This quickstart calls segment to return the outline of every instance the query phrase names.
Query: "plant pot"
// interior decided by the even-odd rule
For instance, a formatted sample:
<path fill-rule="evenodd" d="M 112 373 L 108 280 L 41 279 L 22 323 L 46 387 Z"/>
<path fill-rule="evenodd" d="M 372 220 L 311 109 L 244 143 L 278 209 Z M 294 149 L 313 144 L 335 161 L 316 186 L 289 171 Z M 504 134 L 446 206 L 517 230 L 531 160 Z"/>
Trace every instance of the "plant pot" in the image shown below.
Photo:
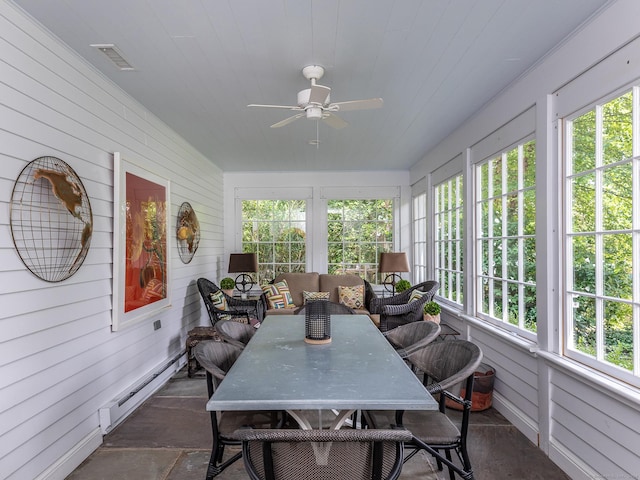
<path fill-rule="evenodd" d="M 433 315 L 425 313 L 423 313 L 423 319 L 426 321 L 430 321 L 440 324 L 440 314 Z"/>
<path fill-rule="evenodd" d="M 223 293 L 231 297 L 233 297 L 233 295 L 234 289 L 222 289 Z"/>

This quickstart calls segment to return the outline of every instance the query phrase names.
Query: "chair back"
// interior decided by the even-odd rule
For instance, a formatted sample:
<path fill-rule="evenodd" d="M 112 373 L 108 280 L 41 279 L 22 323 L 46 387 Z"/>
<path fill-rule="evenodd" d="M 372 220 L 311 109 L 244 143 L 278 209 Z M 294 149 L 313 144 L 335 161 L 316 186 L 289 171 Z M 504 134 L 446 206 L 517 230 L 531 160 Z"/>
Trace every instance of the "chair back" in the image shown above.
<path fill-rule="evenodd" d="M 230 320 L 221 320 L 216 323 L 215 328 L 224 341 L 243 349 L 256 332 L 256 328 L 250 325 Z"/>
<path fill-rule="evenodd" d="M 213 282 L 205 278 L 199 278 L 197 281 L 197 286 L 203 300 L 206 309 L 210 319 L 211 325 L 214 326 L 218 319 L 213 303 L 211 299 L 211 294 L 220 291 L 220 288 Z"/>
<path fill-rule="evenodd" d="M 418 369 L 425 373 L 433 382 L 427 386 L 427 390 L 433 394 L 448 390 L 452 387 L 473 376 L 476 369 L 480 364 L 483 356 L 481 349 L 473 343 L 465 340 L 448 340 L 444 341 L 431 343 L 409 355 L 407 359 Z"/>
<path fill-rule="evenodd" d="M 420 349 L 424 346 L 429 344 L 437 338 L 441 329 L 440 325 L 434 322 L 426 321 L 418 321 L 409 323 L 388 331 L 383 334 L 387 339 L 396 349 L 401 357 L 405 358 L 410 354 Z"/>
<path fill-rule="evenodd" d="M 211 396 L 226 374 L 236 360 L 242 352 L 241 348 L 231 344 L 212 340 L 198 343 L 194 348 L 194 354 L 197 360 L 207 373 L 207 380 L 209 396 Z"/>
<path fill-rule="evenodd" d="M 243 457 L 247 471 L 252 480 L 339 480 L 343 479 L 358 480 L 390 480 L 398 478 L 401 472 L 404 448 L 404 442 L 410 441 L 412 437 L 411 433 L 403 429 L 391 430 L 363 429 L 351 430 L 335 430 L 243 429 L 235 432 L 234 436 L 243 442 Z"/>

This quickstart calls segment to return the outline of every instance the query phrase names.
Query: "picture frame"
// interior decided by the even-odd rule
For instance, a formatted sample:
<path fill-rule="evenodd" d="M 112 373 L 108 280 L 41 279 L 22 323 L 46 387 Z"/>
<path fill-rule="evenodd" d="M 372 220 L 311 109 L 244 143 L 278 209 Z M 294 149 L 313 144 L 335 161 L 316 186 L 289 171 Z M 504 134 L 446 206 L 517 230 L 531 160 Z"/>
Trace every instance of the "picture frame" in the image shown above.
<path fill-rule="evenodd" d="M 119 152 L 114 152 L 114 219 L 112 332 L 135 324 L 148 318 L 171 306 L 171 251 L 169 243 L 170 195 L 170 181 L 163 178 L 123 158 Z"/>

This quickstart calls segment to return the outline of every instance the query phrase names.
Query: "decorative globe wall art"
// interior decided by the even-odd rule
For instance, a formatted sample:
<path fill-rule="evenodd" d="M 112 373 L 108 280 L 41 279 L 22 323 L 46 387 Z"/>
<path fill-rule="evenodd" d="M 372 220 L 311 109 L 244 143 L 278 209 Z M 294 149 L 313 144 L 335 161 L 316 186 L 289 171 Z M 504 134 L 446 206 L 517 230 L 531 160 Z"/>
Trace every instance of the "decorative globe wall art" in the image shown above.
<path fill-rule="evenodd" d="M 189 263 L 192 259 L 198 247 L 200 239 L 200 228 L 198 220 L 194 210 L 188 202 L 183 202 L 178 212 L 176 229 L 177 243 L 179 255 L 183 263 Z"/>
<path fill-rule="evenodd" d="M 13 241 L 21 260 L 32 273 L 45 281 L 60 282 L 70 277 L 79 269 L 85 258 L 89 249 L 93 226 L 91 206 L 85 188 L 75 171 L 66 162 L 54 157 L 39 157 L 28 164 L 21 172 L 14 185 L 10 207 L 10 224 Z"/>

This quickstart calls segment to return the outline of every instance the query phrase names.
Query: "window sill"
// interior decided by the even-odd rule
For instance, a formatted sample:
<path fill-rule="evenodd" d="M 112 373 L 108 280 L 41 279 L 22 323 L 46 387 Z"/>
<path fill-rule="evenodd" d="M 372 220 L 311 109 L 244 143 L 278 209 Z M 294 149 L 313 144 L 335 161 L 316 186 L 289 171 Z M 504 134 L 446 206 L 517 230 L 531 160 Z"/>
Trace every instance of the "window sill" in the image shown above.
<path fill-rule="evenodd" d="M 489 334 L 518 347 L 534 356 L 544 360 L 553 366 L 583 383 L 596 386 L 602 392 L 617 401 L 621 401 L 640 412 L 640 389 L 602 373 L 568 358 L 549 351 L 541 350 L 536 343 L 525 340 L 515 334 L 495 328 L 490 324 L 476 318 L 452 309 L 446 309 L 451 313 L 457 316 L 475 327 L 479 328 Z"/>

